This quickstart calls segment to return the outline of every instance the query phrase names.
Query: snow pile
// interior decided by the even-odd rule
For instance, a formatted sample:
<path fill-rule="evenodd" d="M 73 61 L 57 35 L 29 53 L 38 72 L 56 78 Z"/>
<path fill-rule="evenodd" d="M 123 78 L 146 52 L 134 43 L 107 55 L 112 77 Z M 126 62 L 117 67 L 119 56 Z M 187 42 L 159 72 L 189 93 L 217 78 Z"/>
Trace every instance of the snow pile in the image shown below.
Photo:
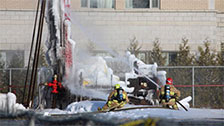
<path fill-rule="evenodd" d="M 61 110 L 56 108 L 57 109 L 45 109 L 37 112 L 44 114 L 42 115 L 47 116 L 57 114 L 73 114 L 80 113 L 93 112 L 98 111 L 97 107 L 103 107 L 106 103 L 106 101 L 90 101 L 86 100 L 88 101 L 74 102 L 68 105 L 66 109 L 65 110 Z"/>
<path fill-rule="evenodd" d="M 97 111 L 97 108 L 100 107 L 104 106 L 105 103 L 106 105 L 106 101 L 84 101 L 80 102 L 76 102 L 72 103 L 71 104 L 67 106 L 66 111 L 69 113 L 77 113 L 90 112 Z"/>
<path fill-rule="evenodd" d="M 26 110 L 26 108 L 21 104 L 16 103 L 16 98 L 15 94 L 9 92 L 8 94 L 4 94 L 0 93 L 0 111 L 6 112 L 9 113 L 14 113 L 20 110 Z"/>

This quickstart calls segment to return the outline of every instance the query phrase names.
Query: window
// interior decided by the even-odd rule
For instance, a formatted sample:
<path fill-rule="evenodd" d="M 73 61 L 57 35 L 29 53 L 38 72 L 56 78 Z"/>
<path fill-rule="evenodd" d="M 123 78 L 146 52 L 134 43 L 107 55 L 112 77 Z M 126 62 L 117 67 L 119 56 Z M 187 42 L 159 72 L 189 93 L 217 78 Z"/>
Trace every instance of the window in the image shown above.
<path fill-rule="evenodd" d="M 126 0 L 126 8 L 159 8 L 159 4 L 160 0 Z"/>
<path fill-rule="evenodd" d="M 149 8 L 149 1 L 147 0 L 133 0 L 133 8 Z"/>
<path fill-rule="evenodd" d="M 95 56 L 99 56 L 104 57 L 111 56 L 108 52 L 102 51 L 94 50 L 94 54 Z"/>
<path fill-rule="evenodd" d="M 1 50 L 0 53 L 0 58 L 1 62 L 5 63 L 4 64 L 5 69 L 6 67 L 13 68 L 19 68 L 24 67 L 24 51 L 18 50 L 20 51 L 12 50 Z"/>
<path fill-rule="evenodd" d="M 177 62 L 175 61 L 177 57 L 177 52 L 169 52 L 169 64 Z"/>
<path fill-rule="evenodd" d="M 175 62 L 175 61 L 177 57 L 177 52 L 163 52 L 163 56 L 166 56 L 166 64 L 164 65 L 170 65 Z"/>
<path fill-rule="evenodd" d="M 152 8 L 159 8 L 159 0 L 152 0 Z"/>
<path fill-rule="evenodd" d="M 146 63 L 147 59 L 147 52 L 146 51 L 144 52 L 145 51 L 142 51 L 138 52 L 136 57 L 145 63 Z"/>
<path fill-rule="evenodd" d="M 88 7 L 88 0 L 81 0 L 81 7 Z"/>
<path fill-rule="evenodd" d="M 0 52 L 0 70 L 2 68 L 6 68 L 6 63 L 5 65 L 6 61 L 6 53 L 4 52 Z"/>
<path fill-rule="evenodd" d="M 81 0 L 81 7 L 94 8 L 114 8 L 114 4 L 115 2 L 114 1 L 116 0 Z"/>
<path fill-rule="evenodd" d="M 224 42 L 222 42 L 221 45 L 221 51 L 223 51 L 224 53 Z"/>
<path fill-rule="evenodd" d="M 221 52 L 223 59 L 224 57 L 224 42 L 222 42 L 221 45 Z"/>

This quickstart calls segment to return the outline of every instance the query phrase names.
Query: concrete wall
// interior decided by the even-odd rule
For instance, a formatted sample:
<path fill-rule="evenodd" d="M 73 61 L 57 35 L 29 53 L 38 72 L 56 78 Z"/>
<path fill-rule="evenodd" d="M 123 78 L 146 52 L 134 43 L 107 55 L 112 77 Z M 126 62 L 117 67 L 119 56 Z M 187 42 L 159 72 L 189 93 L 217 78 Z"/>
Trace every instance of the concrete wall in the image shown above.
<path fill-rule="evenodd" d="M 217 16 L 217 34 L 218 38 L 217 36 L 217 42 L 221 42 L 224 43 L 224 13 L 218 13 Z"/>
<path fill-rule="evenodd" d="M 207 37 L 213 42 L 212 47 L 219 49 L 219 42 L 224 40 L 224 14 L 213 11 L 140 11 L 73 11 L 72 14 L 72 36 L 80 45 L 84 45 L 84 43 L 88 43 L 89 40 L 102 44 L 112 49 L 125 50 L 129 44 L 130 40 L 134 36 L 136 36 L 140 43 L 144 44 L 143 49 L 148 50 L 152 49 L 152 43 L 156 38 L 160 38 L 162 49 L 169 51 L 178 50 L 179 43 L 181 42 L 182 37 L 189 38 L 192 50 L 197 50 L 197 46 L 201 44 Z M 0 50 L 26 50 L 26 56 L 28 53 L 32 37 L 33 27 L 35 12 L 26 10 L 28 11 L 0 11 Z M 47 33 L 46 27 L 45 27 L 43 39 L 43 43 L 46 39 Z M 101 51 L 102 47 L 98 46 L 98 47 Z"/>
<path fill-rule="evenodd" d="M 217 32 L 217 15 L 215 11 L 150 11 L 110 11 L 74 11 L 72 17 L 73 21 L 77 24 L 72 26 L 73 32 L 73 38 L 81 44 L 87 43 L 88 39 L 96 42 L 96 44 L 101 43 L 108 46 L 113 49 L 117 49 L 124 50 L 128 47 L 130 40 L 134 36 L 136 36 L 140 43 L 144 44 L 143 50 L 152 50 L 152 44 L 155 38 L 159 38 L 161 42 L 161 46 L 163 50 L 170 51 L 177 51 L 182 38 L 185 37 L 189 39 L 192 50 L 197 50 L 197 45 L 202 45 L 204 40 L 207 38 L 212 41 L 212 48 L 219 48 L 219 43 L 217 40 L 222 40 L 224 39 L 219 37 L 222 35 Z M 81 31 L 77 31 L 78 28 L 81 28 Z M 98 46 L 99 50 L 103 47 Z"/>
<path fill-rule="evenodd" d="M 31 10 L 23 11 L 12 11 L 1 10 L 0 13 L 0 50 L 25 50 L 25 59 L 27 62 L 28 58 L 29 52 L 32 38 L 34 21 L 35 16 L 35 12 Z M 43 40 L 46 40 L 46 26 L 44 32 Z"/>

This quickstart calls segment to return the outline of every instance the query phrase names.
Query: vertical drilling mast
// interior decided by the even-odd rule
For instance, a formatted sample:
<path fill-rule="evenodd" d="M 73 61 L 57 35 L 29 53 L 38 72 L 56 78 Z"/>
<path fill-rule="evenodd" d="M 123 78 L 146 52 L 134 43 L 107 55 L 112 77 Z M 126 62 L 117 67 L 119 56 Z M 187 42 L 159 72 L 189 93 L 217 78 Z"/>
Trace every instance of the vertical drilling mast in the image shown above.
<path fill-rule="evenodd" d="M 70 38 L 71 36 L 71 29 L 70 8 L 70 0 L 48 0 L 47 7 L 47 18 L 46 18 L 48 26 L 49 36 L 48 40 L 46 43 L 48 49 L 47 54 L 47 60 L 49 64 L 53 69 L 54 70 L 54 74 L 57 74 L 61 80 L 65 75 L 68 76 L 68 74 L 73 67 L 73 59 L 72 55 L 75 47 L 75 42 Z"/>
<path fill-rule="evenodd" d="M 60 93 L 67 90 L 61 85 L 64 77 L 68 78 L 70 71 L 74 69 L 73 63 L 73 59 L 75 46 L 75 42 L 71 38 L 71 30 L 70 7 L 70 0 L 38 0 L 38 2 L 36 14 L 32 41 L 28 66 L 27 73 L 26 81 L 24 87 L 23 103 L 28 107 L 33 107 L 35 90 L 36 88 L 36 82 L 39 86 L 43 85 L 47 86 L 43 88 L 39 88 L 39 100 L 38 104 L 42 104 L 42 99 L 45 99 L 45 106 L 50 107 L 55 107 L 58 102 L 58 97 L 63 94 Z M 50 68 L 52 72 L 50 77 L 46 77 L 44 84 L 40 84 L 35 80 L 37 80 L 38 64 L 39 55 L 40 51 L 42 32 L 44 20 L 45 19 L 47 26 L 48 31 L 47 40 L 45 44 L 47 49 L 46 54 L 46 59 Z M 32 49 L 35 44 L 34 57 L 32 68 L 31 79 L 28 92 L 28 97 L 25 102 L 26 89 L 28 80 L 29 72 L 30 61 L 32 56 Z M 42 92 L 51 92 L 51 94 L 47 93 L 40 94 L 40 90 L 45 90 Z M 38 23 L 38 32 L 36 36 L 36 29 Z M 39 21 L 37 24 L 38 15 L 38 11 L 39 13 Z M 40 71 L 38 72 L 46 73 L 46 71 Z M 36 44 L 33 42 L 36 38 Z M 39 7 L 41 8 L 40 12 L 39 12 Z M 59 103 L 63 103 L 60 100 Z M 62 90 L 60 91 L 57 90 Z"/>

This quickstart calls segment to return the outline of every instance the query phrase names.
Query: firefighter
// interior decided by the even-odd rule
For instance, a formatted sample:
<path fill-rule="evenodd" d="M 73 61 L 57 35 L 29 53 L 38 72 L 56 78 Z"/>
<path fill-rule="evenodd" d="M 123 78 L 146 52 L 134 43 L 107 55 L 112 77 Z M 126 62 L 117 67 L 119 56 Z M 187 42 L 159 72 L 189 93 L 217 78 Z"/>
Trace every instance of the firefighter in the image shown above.
<path fill-rule="evenodd" d="M 129 100 L 127 94 L 119 84 L 116 84 L 114 87 L 114 89 L 110 94 L 108 98 L 108 100 L 106 104 L 101 108 L 99 106 L 98 110 L 101 111 L 109 110 L 118 108 L 122 108 L 125 104 L 129 102 Z"/>
<path fill-rule="evenodd" d="M 61 83 L 61 82 L 58 81 L 58 76 L 56 75 L 54 75 L 53 80 L 52 82 L 44 84 L 47 86 L 48 86 L 48 88 L 45 95 L 46 99 L 45 97 L 46 101 L 46 107 L 49 108 L 53 108 L 57 107 L 61 109 L 62 108 L 62 104 L 64 103 L 61 102 L 64 97 L 63 97 L 65 90 Z"/>
<path fill-rule="evenodd" d="M 173 83 L 173 79 L 171 78 L 167 78 L 166 83 L 167 84 L 163 86 L 160 90 L 160 99 L 163 107 L 170 108 L 172 108 L 176 110 L 178 109 L 176 102 L 177 98 L 178 100 L 180 96 L 180 91 L 174 87 Z"/>

